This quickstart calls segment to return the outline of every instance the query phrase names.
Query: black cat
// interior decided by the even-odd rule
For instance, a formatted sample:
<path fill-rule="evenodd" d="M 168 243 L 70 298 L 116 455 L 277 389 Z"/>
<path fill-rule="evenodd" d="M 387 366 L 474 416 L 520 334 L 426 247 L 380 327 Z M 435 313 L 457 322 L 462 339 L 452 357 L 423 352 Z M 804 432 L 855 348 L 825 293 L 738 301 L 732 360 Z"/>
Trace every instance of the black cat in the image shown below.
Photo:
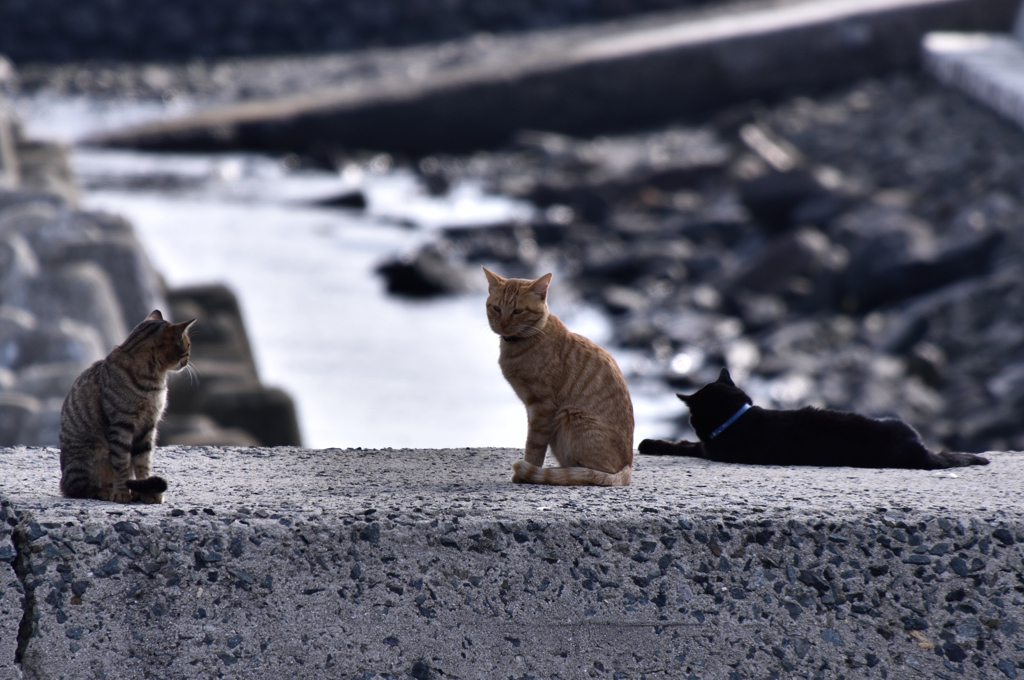
<path fill-rule="evenodd" d="M 710 383 L 691 395 L 676 395 L 690 408 L 690 423 L 701 442 L 651 440 L 646 438 L 638 447 L 641 454 L 694 456 L 721 462 L 762 465 L 805 465 L 880 468 L 939 469 L 972 465 L 987 465 L 990 461 L 974 454 L 949 452 L 933 453 L 926 448 L 913 428 L 898 419 L 873 419 L 857 414 L 807 407 L 797 410 L 766 410 L 752 405 L 752 399 L 734 384 L 727 370 L 723 368 L 717 381 Z"/>

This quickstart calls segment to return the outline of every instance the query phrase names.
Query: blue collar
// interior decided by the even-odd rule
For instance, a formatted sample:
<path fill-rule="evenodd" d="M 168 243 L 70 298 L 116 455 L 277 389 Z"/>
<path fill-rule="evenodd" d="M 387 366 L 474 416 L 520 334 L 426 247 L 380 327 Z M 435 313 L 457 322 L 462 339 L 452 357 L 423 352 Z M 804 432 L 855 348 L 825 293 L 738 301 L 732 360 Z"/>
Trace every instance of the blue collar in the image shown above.
<path fill-rule="evenodd" d="M 751 408 L 751 404 L 745 402 L 733 415 L 720 426 L 710 434 L 709 439 L 714 439 L 717 437 L 742 416 L 745 412 Z"/>

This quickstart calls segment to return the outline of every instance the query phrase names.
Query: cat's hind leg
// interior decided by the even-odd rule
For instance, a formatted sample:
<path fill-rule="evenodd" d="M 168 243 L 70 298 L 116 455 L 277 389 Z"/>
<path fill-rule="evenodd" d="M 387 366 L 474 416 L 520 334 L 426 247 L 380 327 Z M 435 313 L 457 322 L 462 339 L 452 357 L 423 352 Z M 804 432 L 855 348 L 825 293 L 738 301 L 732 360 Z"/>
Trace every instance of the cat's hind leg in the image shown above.
<path fill-rule="evenodd" d="M 662 440 L 648 439 L 641 441 L 638 447 L 639 453 L 646 455 L 665 455 L 698 457 L 705 458 L 705 453 L 701 442 L 691 442 L 684 440 L 674 442 Z"/>
<path fill-rule="evenodd" d="M 631 432 L 620 432 L 601 419 L 586 412 L 571 408 L 563 408 L 556 412 L 550 443 L 550 451 L 561 467 L 543 468 L 519 464 L 517 475 L 532 483 L 566 485 L 626 486 L 631 482 L 632 462 Z"/>
<path fill-rule="evenodd" d="M 105 482 L 108 487 L 111 481 L 112 470 L 104 477 L 105 469 L 98 463 L 109 459 L 109 451 L 105 442 L 93 442 L 76 445 L 63 444 L 61 448 L 61 471 L 60 490 L 63 495 L 70 498 L 99 499 Z M 109 469 L 109 463 L 105 466 Z"/>

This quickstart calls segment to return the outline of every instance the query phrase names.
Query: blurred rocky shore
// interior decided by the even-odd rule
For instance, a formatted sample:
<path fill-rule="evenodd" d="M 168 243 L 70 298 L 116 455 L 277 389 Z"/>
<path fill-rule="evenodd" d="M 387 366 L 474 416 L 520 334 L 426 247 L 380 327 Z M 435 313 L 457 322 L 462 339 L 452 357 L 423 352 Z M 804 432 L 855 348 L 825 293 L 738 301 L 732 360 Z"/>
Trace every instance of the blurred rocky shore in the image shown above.
<path fill-rule="evenodd" d="M 159 444 L 212 445 L 297 445 L 300 441 L 294 406 L 286 393 L 260 385 L 239 308 L 232 292 L 221 286 L 169 290 L 155 271 L 129 223 L 120 217 L 77 209 L 75 183 L 62 146 L 23 139 L 18 122 L 6 112 L 0 98 L 0 446 L 57 446 L 62 402 L 77 376 L 94 362 L 104 358 L 152 309 L 161 309 L 168 319 L 200 319 L 193 331 L 193 363 L 199 375 L 179 374 L 172 378 L 168 414 L 159 433 Z"/>
<path fill-rule="evenodd" d="M 799 97 L 770 107 L 754 103 L 723 111 L 701 124 L 589 139 L 526 131 L 509 148 L 466 156 L 432 156 L 417 161 L 426 185 L 438 191 L 467 176 L 485 181 L 496 192 L 534 202 L 539 215 L 532 223 L 449 229 L 434 242 L 382 268 L 394 293 L 421 295 L 460 290 L 482 262 L 509 276 L 534 276 L 554 268 L 562 286 L 571 282 L 583 302 L 602 307 L 614 322 L 616 344 L 646 352 L 633 378 L 662 381 L 686 393 L 713 379 L 724 364 L 761 406 L 787 408 L 811 405 L 905 419 L 933 445 L 971 452 L 1024 447 L 1024 133 L 976 104 L 916 73 L 862 81 L 821 97 Z M 678 434 L 693 437 L 681 417 Z"/>
<path fill-rule="evenodd" d="M 542 3 L 493 0 L 305 0 L 298 2 L 255 0 L 240 3 L 229 0 L 180 0 L 171 4 L 160 0 L 140 0 L 129 3 L 95 2 L 85 3 L 66 0 L 36 0 L 32 2 L 0 2 L 0 49 L 17 62 L 66 62 L 103 59 L 142 61 L 185 61 L 201 58 L 341 51 L 455 39 L 481 33 L 502 33 L 564 26 L 672 9 L 731 4 L 741 0 L 546 0 Z M 780 4 L 791 0 L 772 0 Z"/>
<path fill-rule="evenodd" d="M 404 155 L 391 149 L 325 148 L 296 162 L 334 163 L 340 168 L 356 154 L 393 151 L 388 162 L 415 170 L 427 192 L 443 196 L 458 181 L 479 180 L 496 193 L 533 203 L 537 217 L 527 222 L 444 229 L 431 243 L 380 266 L 390 292 L 417 297 L 459 292 L 477 286 L 480 263 L 512 276 L 534 276 L 553 269 L 562 290 L 606 311 L 614 326 L 614 343 L 646 357 L 628 368 L 634 381 L 688 392 L 713 379 L 723 364 L 761 406 L 790 408 L 809 404 L 882 416 L 897 416 L 917 427 L 930 445 L 971 452 L 1024 447 L 1024 133 L 956 92 L 945 89 L 904 61 L 893 59 L 886 75 L 850 81 L 832 73 L 830 86 L 810 89 L 811 94 L 749 101 L 665 126 L 624 134 L 582 138 L 526 129 L 501 148 L 460 155 Z M 168 100 L 183 95 L 215 105 L 278 97 L 362 80 L 404 83 L 441 76 L 452 63 L 499 62 L 512 51 L 558 38 L 526 36 L 497 44 L 490 37 L 390 51 L 181 64 L 89 63 L 27 65 L 7 86 L 14 91 Z M 1007 23 L 1017 2 L 991 2 L 976 18 L 983 23 Z M 898 31 L 882 12 L 863 43 Z M 444 119 L 427 103 L 421 108 L 426 121 Z M 690 437 L 681 404 L 678 434 Z M 725 63 L 734 53 L 711 47 Z M 845 18 L 830 28 L 850 32 Z M 271 117 L 265 130 L 281 132 Z"/>

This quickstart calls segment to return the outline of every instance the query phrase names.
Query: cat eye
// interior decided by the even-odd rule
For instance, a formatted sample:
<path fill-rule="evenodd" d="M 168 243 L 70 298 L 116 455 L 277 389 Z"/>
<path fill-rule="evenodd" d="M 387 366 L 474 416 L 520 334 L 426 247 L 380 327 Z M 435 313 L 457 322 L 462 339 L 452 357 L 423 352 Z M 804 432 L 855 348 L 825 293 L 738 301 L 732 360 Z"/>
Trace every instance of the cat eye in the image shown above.
<path fill-rule="evenodd" d="M 500 306 L 495 305 L 491 307 L 495 312 L 500 313 L 501 311 L 501 310 Z"/>
<path fill-rule="evenodd" d="M 517 309 L 513 311 L 514 312 L 512 313 L 517 315 L 523 313 L 524 310 L 522 309 Z"/>

